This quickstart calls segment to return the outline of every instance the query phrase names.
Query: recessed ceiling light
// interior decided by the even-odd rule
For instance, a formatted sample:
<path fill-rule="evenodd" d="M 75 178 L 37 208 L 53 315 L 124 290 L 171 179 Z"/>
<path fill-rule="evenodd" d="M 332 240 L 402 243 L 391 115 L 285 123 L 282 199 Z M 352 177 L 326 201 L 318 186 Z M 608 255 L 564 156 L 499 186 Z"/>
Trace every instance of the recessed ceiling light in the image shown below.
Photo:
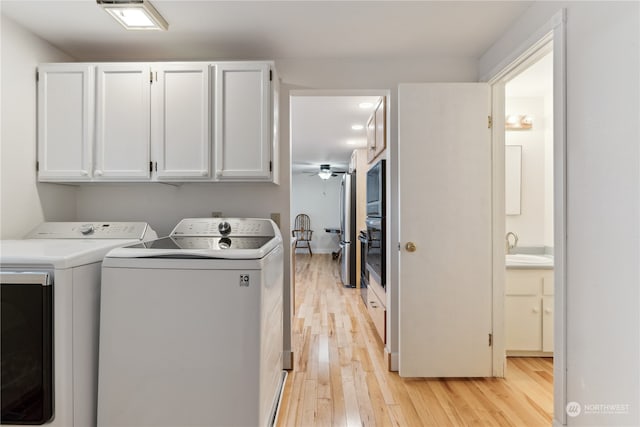
<path fill-rule="evenodd" d="M 148 0 L 96 0 L 98 4 L 124 27 L 129 30 L 168 30 L 168 23 L 153 6 Z"/>
<path fill-rule="evenodd" d="M 364 129 L 364 126 L 360 124 L 355 124 L 351 126 L 351 129 L 354 130 L 360 130 Z"/>
<path fill-rule="evenodd" d="M 374 105 L 373 103 L 369 102 L 363 102 L 359 104 L 359 108 L 364 109 L 368 109 L 373 107 Z"/>
<path fill-rule="evenodd" d="M 346 141 L 347 145 L 358 147 L 362 147 L 366 146 L 367 142 L 368 141 L 364 138 L 360 139 L 350 139 Z"/>

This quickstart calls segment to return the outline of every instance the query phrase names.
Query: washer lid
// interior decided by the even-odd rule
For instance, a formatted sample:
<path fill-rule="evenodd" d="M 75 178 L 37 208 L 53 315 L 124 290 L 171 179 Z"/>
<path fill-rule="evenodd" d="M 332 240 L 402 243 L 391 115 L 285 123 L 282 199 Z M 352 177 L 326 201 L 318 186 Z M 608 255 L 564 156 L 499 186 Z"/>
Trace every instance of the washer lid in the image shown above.
<path fill-rule="evenodd" d="M 281 236 L 276 236 L 269 238 L 240 238 L 236 237 L 226 238 L 212 238 L 208 237 L 200 238 L 182 238 L 168 237 L 156 240 L 114 249 L 107 254 L 106 258 L 172 258 L 176 259 L 185 258 L 230 259 L 259 259 L 263 258 L 276 247 L 282 244 Z"/>
<path fill-rule="evenodd" d="M 277 246 L 282 244 L 282 238 L 279 230 L 273 221 L 266 219 L 208 218 L 183 219 L 174 229 L 169 237 L 129 246 L 111 251 L 106 257 L 113 258 L 199 258 L 222 259 L 261 259 Z"/>
<path fill-rule="evenodd" d="M 182 250 L 198 249 L 217 250 L 229 250 L 233 249 L 252 250 L 259 249 L 266 245 L 271 240 L 275 237 L 167 237 L 146 243 L 133 246 L 140 248 Z"/>

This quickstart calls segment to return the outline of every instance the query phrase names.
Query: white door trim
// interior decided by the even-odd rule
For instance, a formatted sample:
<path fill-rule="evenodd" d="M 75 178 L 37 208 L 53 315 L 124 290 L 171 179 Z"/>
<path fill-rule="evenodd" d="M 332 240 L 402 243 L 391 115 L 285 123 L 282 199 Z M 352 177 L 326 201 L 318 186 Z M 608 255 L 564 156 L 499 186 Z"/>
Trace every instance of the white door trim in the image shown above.
<path fill-rule="evenodd" d="M 539 58 L 538 55 L 553 41 L 553 67 L 554 163 L 554 272 L 555 294 L 554 311 L 554 426 L 566 425 L 566 354 L 567 350 L 566 295 L 567 267 L 566 157 L 566 9 L 561 9 L 548 22 L 536 31 L 523 43 L 480 80 L 489 82 L 492 86 L 493 105 L 492 110 L 494 131 L 492 138 L 494 165 L 504 165 L 504 85 L 510 75 Z M 493 248 L 494 294 L 493 309 L 494 349 L 493 368 L 494 376 L 504 376 L 505 349 L 504 345 L 504 236 L 505 226 L 504 203 L 504 168 L 493 167 L 493 227 L 494 239 Z"/>

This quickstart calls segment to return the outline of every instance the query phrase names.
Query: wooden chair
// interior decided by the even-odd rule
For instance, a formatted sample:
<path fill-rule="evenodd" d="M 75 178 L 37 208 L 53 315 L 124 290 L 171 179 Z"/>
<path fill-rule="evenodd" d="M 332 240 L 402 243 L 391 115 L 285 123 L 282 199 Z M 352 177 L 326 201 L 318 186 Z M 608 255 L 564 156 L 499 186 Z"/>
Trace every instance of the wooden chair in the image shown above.
<path fill-rule="evenodd" d="M 304 214 L 298 214 L 295 219 L 294 225 L 294 229 L 292 231 L 292 237 L 296 238 L 295 246 L 294 249 L 301 248 L 307 248 L 312 257 L 312 251 L 310 245 L 312 238 L 313 231 L 310 228 L 310 219 L 308 215 Z"/>

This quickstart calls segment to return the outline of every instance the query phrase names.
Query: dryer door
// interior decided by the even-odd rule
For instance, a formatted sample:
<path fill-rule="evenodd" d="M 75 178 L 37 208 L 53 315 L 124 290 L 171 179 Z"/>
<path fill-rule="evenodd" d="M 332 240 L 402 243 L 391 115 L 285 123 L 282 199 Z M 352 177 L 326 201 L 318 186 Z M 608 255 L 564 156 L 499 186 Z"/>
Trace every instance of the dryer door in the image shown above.
<path fill-rule="evenodd" d="M 0 423 L 5 424 L 17 424 L 40 425 L 50 420 L 53 414 L 53 298 L 52 274 L 45 272 L 4 272 L 0 273 L 0 323 L 1 327 L 0 344 L 1 373 L 0 377 L 1 389 L 0 398 L 1 406 Z"/>

